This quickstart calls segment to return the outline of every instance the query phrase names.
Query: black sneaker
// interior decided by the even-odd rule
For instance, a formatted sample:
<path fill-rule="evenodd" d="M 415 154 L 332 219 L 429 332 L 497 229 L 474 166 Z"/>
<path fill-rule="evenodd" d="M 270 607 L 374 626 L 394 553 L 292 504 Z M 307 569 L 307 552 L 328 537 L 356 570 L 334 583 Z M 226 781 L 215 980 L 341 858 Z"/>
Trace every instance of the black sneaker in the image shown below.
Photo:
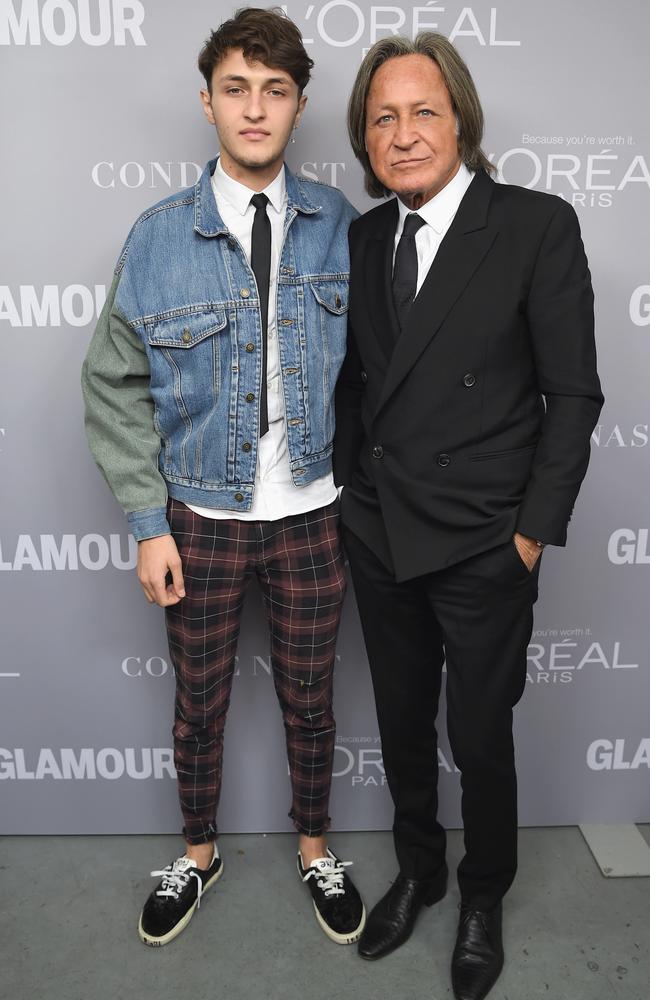
<path fill-rule="evenodd" d="M 141 914 L 138 927 L 139 936 L 144 943 L 151 946 L 162 946 L 174 939 L 187 925 L 198 907 L 202 896 L 220 877 L 223 871 L 223 864 L 215 844 L 213 861 L 207 870 L 199 869 L 194 861 L 186 856 L 178 858 L 163 870 L 150 872 L 153 877 L 162 877 L 162 880 L 147 899 Z"/>
<path fill-rule="evenodd" d="M 341 862 L 328 848 L 327 857 L 317 858 L 307 869 L 303 868 L 300 851 L 297 860 L 298 872 L 303 882 L 308 883 L 317 920 L 326 935 L 333 941 L 339 944 L 352 944 L 358 940 L 365 924 L 366 915 L 364 905 L 356 888 L 343 869 L 353 862 Z"/>

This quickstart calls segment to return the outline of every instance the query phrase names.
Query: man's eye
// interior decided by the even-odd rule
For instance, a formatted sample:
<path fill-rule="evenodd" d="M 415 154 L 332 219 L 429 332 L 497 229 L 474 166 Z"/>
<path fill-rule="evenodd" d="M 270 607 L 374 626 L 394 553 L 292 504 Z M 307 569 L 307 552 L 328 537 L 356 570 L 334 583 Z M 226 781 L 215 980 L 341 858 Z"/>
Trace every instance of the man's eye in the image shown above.
<path fill-rule="evenodd" d="M 228 88 L 227 93 L 230 94 L 235 94 L 235 95 L 243 93 L 242 89 L 237 87 L 230 87 L 232 88 Z"/>
<path fill-rule="evenodd" d="M 277 96 L 281 97 L 285 96 L 285 92 L 281 90 L 274 89 L 269 92 L 272 96 Z"/>
<path fill-rule="evenodd" d="M 392 121 L 392 116 L 387 114 L 382 116 L 377 120 L 377 124 L 384 124 L 388 123 Z"/>
<path fill-rule="evenodd" d="M 425 117 L 433 117 L 433 112 L 429 109 L 424 108 L 426 109 L 420 109 L 418 112 L 419 115 Z"/>

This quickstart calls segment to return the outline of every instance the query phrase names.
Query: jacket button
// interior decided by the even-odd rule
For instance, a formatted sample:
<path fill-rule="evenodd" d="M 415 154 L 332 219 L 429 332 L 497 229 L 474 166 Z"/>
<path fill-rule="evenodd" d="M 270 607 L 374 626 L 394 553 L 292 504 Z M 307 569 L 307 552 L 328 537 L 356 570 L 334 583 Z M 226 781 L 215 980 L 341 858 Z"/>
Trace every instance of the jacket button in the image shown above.
<path fill-rule="evenodd" d="M 245 397 L 246 401 L 250 403 L 254 401 L 255 397 L 254 393 L 250 392 L 248 393 L 247 393 Z"/>
<path fill-rule="evenodd" d="M 184 328 L 182 332 L 182 341 L 186 344 L 190 343 L 191 339 L 191 334 L 189 328 Z"/>
<path fill-rule="evenodd" d="M 366 384 L 368 381 L 368 376 L 365 370 L 361 370 L 360 377 L 363 384 Z"/>
<path fill-rule="evenodd" d="M 250 296 L 250 289 L 246 288 L 242 288 L 240 291 L 240 297 L 245 298 L 251 297 Z"/>
<path fill-rule="evenodd" d="M 252 343 L 248 343 L 245 345 L 245 349 L 247 353 L 253 353 L 255 349 L 255 345 Z"/>
<path fill-rule="evenodd" d="M 375 445 L 372 449 L 372 457 L 376 459 L 381 459 L 384 453 L 382 445 Z"/>
<path fill-rule="evenodd" d="M 237 502 L 241 502 L 244 500 L 244 496 L 242 493 L 238 492 L 239 493 L 235 493 L 234 498 Z"/>
<path fill-rule="evenodd" d="M 335 304 L 336 308 L 340 308 L 342 303 L 341 300 L 340 295 L 336 294 L 335 299 Z"/>
<path fill-rule="evenodd" d="M 450 456 L 445 453 L 441 453 L 443 454 L 438 455 L 436 460 L 439 467 L 446 467 L 450 464 L 451 460 Z"/>
<path fill-rule="evenodd" d="M 476 381 L 476 377 L 471 373 L 467 373 L 463 378 L 463 382 L 466 387 L 471 387 L 475 385 Z"/>
<path fill-rule="evenodd" d="M 282 326 L 288 326 L 292 325 L 293 321 L 290 319 L 283 319 L 280 321 Z"/>
<path fill-rule="evenodd" d="M 246 452 L 246 453 L 250 452 L 252 448 L 252 444 L 249 442 L 244 442 L 242 446 L 242 451 Z"/>

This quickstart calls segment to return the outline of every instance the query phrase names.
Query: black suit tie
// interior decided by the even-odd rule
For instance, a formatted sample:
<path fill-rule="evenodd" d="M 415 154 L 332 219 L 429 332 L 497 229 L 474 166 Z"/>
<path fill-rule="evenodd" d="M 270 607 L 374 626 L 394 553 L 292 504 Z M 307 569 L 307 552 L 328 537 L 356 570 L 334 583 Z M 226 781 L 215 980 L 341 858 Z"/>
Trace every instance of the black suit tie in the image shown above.
<path fill-rule="evenodd" d="M 409 213 L 406 217 L 403 230 L 398 245 L 394 262 L 392 288 L 395 307 L 401 331 L 405 328 L 409 312 L 416 293 L 418 272 L 418 266 L 415 236 L 418 230 L 425 224 L 425 220 L 416 213 Z"/>
<path fill-rule="evenodd" d="M 253 195 L 250 202 L 256 209 L 252 228 L 251 251 L 251 264 L 256 280 L 259 294 L 262 331 L 262 376 L 260 394 L 260 438 L 268 432 L 267 381 L 267 357 L 268 313 L 271 257 L 271 226 L 266 209 L 269 199 L 264 193 Z"/>

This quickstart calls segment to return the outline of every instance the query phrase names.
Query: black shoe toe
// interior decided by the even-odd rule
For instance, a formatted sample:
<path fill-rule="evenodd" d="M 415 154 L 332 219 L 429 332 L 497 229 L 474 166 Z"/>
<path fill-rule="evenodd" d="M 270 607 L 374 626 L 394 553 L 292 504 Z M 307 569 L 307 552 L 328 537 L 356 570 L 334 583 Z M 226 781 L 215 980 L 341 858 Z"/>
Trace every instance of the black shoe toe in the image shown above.
<path fill-rule="evenodd" d="M 504 959 L 501 929 L 501 905 L 488 912 L 462 906 L 457 938 L 452 960 L 452 986 L 456 1000 L 483 1000 L 497 980 L 503 967 Z"/>
<path fill-rule="evenodd" d="M 393 883 L 388 891 L 376 905 L 369 915 L 357 949 L 361 957 L 367 960 L 376 960 L 393 951 L 401 945 L 410 937 L 418 914 L 423 905 L 432 905 L 443 897 L 446 891 L 447 872 L 445 868 L 438 878 L 431 880 L 418 880 L 406 878 L 400 874 Z"/>

